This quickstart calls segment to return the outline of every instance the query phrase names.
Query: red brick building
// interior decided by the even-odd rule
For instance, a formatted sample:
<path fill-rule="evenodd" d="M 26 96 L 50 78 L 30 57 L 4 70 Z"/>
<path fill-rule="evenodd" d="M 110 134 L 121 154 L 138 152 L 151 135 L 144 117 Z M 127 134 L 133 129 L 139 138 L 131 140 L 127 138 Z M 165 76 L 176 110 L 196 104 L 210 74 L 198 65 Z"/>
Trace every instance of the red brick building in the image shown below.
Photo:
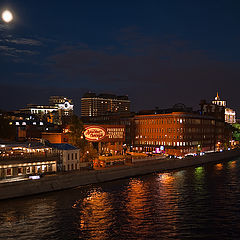
<path fill-rule="evenodd" d="M 100 125 L 84 125 L 85 131 L 84 130 L 85 139 L 90 142 L 93 142 L 96 148 L 97 147 L 98 148 L 98 152 L 101 153 L 111 153 L 114 155 L 122 152 L 123 148 L 123 144 L 125 143 L 125 126 L 123 125 L 106 125 L 102 124 Z"/>
<path fill-rule="evenodd" d="M 231 139 L 231 134 L 226 124 L 222 121 L 210 116 L 203 116 L 197 113 L 183 112 L 173 112 L 166 114 L 136 115 L 134 119 L 135 125 L 134 150 L 139 151 L 149 151 L 164 152 L 171 155 L 183 156 L 190 153 L 195 153 L 203 151 L 213 151 L 217 149 L 223 148 L 228 146 Z"/>
<path fill-rule="evenodd" d="M 42 138 L 49 141 L 49 142 L 54 144 L 67 143 L 69 142 L 69 137 L 66 133 L 58 132 L 42 132 Z"/>

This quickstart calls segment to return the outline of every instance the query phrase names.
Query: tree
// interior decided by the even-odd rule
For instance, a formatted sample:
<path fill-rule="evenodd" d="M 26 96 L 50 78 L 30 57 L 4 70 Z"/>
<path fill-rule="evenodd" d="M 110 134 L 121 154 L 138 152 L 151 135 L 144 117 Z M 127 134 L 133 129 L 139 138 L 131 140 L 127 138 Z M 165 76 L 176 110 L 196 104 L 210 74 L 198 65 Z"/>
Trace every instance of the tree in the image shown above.
<path fill-rule="evenodd" d="M 98 157 L 98 153 L 96 149 L 93 146 L 91 142 L 87 143 L 89 144 L 86 144 L 83 150 L 82 154 L 82 158 L 84 162 L 88 162 L 93 160 L 94 159 Z"/>
<path fill-rule="evenodd" d="M 16 127 L 14 125 L 10 125 L 10 121 L 9 120 L 4 118 L 3 116 L 0 116 L 0 138 L 12 140 L 14 140 L 16 136 Z"/>
<path fill-rule="evenodd" d="M 240 124 L 234 123 L 236 124 L 232 124 L 233 130 L 233 136 L 234 140 L 239 141 L 240 141 Z"/>
<path fill-rule="evenodd" d="M 86 144 L 86 140 L 85 140 L 83 132 L 84 132 L 84 126 L 82 122 L 79 118 L 78 116 L 74 115 L 73 114 L 69 128 L 69 142 L 73 145 L 77 147 L 82 150 L 83 150 Z"/>
<path fill-rule="evenodd" d="M 69 143 L 77 147 L 81 150 L 81 154 L 83 161 L 87 162 L 90 161 L 91 161 L 97 157 L 98 157 L 98 154 L 96 148 L 95 150 L 91 142 L 87 142 L 85 139 L 84 134 L 84 126 L 81 120 L 75 115 L 74 115 L 71 120 L 71 122 L 69 128 Z"/>

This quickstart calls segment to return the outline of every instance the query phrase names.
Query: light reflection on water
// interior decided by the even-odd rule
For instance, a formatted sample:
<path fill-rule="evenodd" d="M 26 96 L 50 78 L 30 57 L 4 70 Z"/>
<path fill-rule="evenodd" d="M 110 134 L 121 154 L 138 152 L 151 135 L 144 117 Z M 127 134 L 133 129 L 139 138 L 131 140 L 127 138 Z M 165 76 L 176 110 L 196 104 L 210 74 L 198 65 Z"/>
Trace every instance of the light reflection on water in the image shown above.
<path fill-rule="evenodd" d="M 22 199 L 16 200 L 8 200 L 12 202 L 12 204 L 10 207 L 7 202 L 0 203 L 1 208 L 0 213 L 0 238 L 7 239 L 16 239 L 16 235 L 18 239 L 27 239 L 32 237 L 36 239 L 40 236 L 48 236 L 50 232 L 54 233 L 55 231 L 52 226 L 55 221 L 55 212 L 56 214 L 55 202 L 39 201 L 31 201 L 27 203 Z"/>
<path fill-rule="evenodd" d="M 146 221 L 147 217 L 148 218 L 151 211 L 150 204 L 151 200 L 149 198 L 147 186 L 145 186 L 143 181 L 139 179 L 131 179 L 128 186 L 126 191 L 124 193 L 125 197 L 124 199 L 126 211 L 127 216 L 128 228 L 124 228 L 123 231 L 128 235 L 132 236 L 132 233 L 135 233 L 137 235 L 138 239 L 142 239 L 143 238 L 145 234 L 149 234 L 151 230 L 150 222 Z"/>
<path fill-rule="evenodd" d="M 112 210 L 113 210 L 111 205 L 110 194 L 106 192 L 104 192 L 100 189 L 91 190 L 87 197 L 85 197 L 82 201 L 78 201 L 72 206 L 78 211 L 79 209 L 79 232 L 86 232 L 88 236 L 88 239 L 99 240 L 106 239 L 108 235 L 108 231 L 111 226 L 113 221 Z"/>
<path fill-rule="evenodd" d="M 218 164 L 209 164 L 176 171 L 152 174 L 145 176 L 99 184 L 48 194 L 0 202 L 0 239 L 91 239 L 95 240 L 120 239 L 223 239 L 240 239 L 240 159 Z"/>

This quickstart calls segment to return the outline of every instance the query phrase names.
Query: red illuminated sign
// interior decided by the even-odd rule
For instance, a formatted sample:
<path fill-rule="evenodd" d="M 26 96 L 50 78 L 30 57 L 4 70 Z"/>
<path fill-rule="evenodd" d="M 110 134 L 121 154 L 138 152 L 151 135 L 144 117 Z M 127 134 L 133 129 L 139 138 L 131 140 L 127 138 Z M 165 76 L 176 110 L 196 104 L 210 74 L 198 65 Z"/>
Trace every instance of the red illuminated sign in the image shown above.
<path fill-rule="evenodd" d="M 104 128 L 97 126 L 90 126 L 86 128 L 84 132 L 85 139 L 89 141 L 99 141 L 103 139 L 106 135 L 106 130 Z"/>

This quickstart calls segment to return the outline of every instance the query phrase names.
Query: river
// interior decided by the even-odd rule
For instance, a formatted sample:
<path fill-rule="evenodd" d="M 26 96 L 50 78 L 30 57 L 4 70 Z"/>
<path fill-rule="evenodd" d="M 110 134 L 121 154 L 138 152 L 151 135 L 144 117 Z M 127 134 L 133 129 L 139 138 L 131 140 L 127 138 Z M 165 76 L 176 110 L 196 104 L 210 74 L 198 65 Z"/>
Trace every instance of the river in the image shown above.
<path fill-rule="evenodd" d="M 216 164 L 211 163 L 198 167 L 192 167 L 175 171 L 150 174 L 145 176 L 137 177 L 81 187 L 69 190 L 34 196 L 2 201 L 0 203 L 0 239 L 35 239 L 89 239 L 93 240 L 118 239 L 208 239 L 240 239 L 240 158 L 236 158 L 229 161 Z"/>

